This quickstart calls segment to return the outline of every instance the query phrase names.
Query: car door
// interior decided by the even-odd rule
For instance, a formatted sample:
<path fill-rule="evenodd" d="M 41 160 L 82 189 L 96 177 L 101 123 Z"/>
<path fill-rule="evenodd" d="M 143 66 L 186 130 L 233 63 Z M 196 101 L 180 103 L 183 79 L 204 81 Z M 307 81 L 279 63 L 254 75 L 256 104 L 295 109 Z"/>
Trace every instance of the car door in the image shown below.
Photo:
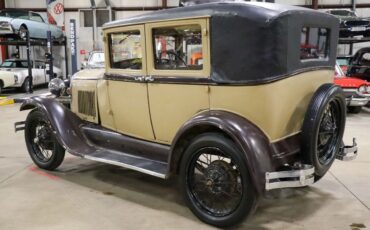
<path fill-rule="evenodd" d="M 209 110 L 209 87 L 207 84 L 210 76 L 208 31 L 208 19 L 194 19 L 190 20 L 185 20 L 166 22 L 151 23 L 146 25 L 146 37 L 148 56 L 147 62 L 149 79 L 148 88 L 148 92 L 151 116 L 155 137 L 158 142 L 171 143 L 174 137 L 181 126 L 199 112 Z"/>
<path fill-rule="evenodd" d="M 38 84 L 43 84 L 47 82 L 46 76 L 45 72 L 44 63 L 39 61 L 36 61 L 34 66 L 33 67 L 33 73 L 35 74 L 35 78 L 37 79 Z"/>
<path fill-rule="evenodd" d="M 109 117 L 108 114 L 111 113 L 113 117 L 115 129 L 120 133 L 147 140 L 154 140 L 154 137 L 151 122 L 148 102 L 147 85 L 144 79 L 146 75 L 146 57 L 144 29 L 143 25 L 107 29 L 104 33 L 106 50 L 106 59 L 107 61 L 105 78 L 109 100 L 110 108 L 103 111 L 103 117 Z M 99 85 L 105 84 L 100 81 Z"/>

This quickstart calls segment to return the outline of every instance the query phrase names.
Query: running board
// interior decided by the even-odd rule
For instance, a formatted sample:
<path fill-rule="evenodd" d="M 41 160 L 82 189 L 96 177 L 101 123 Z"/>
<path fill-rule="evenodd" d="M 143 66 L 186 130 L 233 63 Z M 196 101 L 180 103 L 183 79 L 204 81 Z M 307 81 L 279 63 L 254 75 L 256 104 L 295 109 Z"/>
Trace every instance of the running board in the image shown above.
<path fill-rule="evenodd" d="M 167 167 L 167 163 L 155 161 L 148 159 L 134 156 L 114 151 L 98 150 L 92 154 L 81 156 L 84 158 L 95 161 L 109 164 L 118 166 L 137 171 L 157 177 L 164 179 L 168 178 Z"/>

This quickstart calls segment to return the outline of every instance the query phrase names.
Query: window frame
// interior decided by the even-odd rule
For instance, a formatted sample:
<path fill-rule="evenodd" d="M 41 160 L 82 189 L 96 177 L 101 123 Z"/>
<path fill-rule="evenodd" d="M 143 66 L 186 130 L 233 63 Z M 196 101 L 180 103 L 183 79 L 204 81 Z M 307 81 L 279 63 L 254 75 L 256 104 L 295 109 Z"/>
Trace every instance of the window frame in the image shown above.
<path fill-rule="evenodd" d="M 111 74 L 120 74 L 127 75 L 142 76 L 146 75 L 147 71 L 146 57 L 145 36 L 145 28 L 143 24 L 139 25 L 137 25 L 111 28 L 104 30 L 104 46 L 106 51 L 105 54 L 105 61 L 106 73 Z M 109 35 L 113 33 L 128 32 L 130 31 L 140 31 L 140 37 L 141 35 L 140 41 L 142 52 L 142 69 L 127 69 L 111 68 L 111 59 L 109 43 Z"/>
<path fill-rule="evenodd" d="M 37 13 L 31 12 L 30 16 L 29 14 L 29 19 L 32 21 L 41 23 L 45 23 L 45 22 L 41 15 Z M 33 17 L 39 17 L 37 18 L 41 19 L 41 21 L 35 20 L 34 21 Z"/>
<path fill-rule="evenodd" d="M 148 74 L 154 77 L 157 76 L 171 77 L 178 76 L 187 77 L 191 77 L 210 78 L 210 58 L 209 49 L 210 45 L 209 38 L 209 18 L 199 18 L 197 19 L 185 19 L 170 21 L 166 21 L 149 23 L 145 25 L 146 38 L 147 56 L 147 68 Z M 199 70 L 190 70 L 168 69 L 155 69 L 154 61 L 155 61 L 154 55 L 153 32 L 152 34 L 153 29 L 156 29 L 165 27 L 191 25 L 195 24 L 200 25 L 202 33 L 202 43 L 203 65 L 203 69 Z"/>

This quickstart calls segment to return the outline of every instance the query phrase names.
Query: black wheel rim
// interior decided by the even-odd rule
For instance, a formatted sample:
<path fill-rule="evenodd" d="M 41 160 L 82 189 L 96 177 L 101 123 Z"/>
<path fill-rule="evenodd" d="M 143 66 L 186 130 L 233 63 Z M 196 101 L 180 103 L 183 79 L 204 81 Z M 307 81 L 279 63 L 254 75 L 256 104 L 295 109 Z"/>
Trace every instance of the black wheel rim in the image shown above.
<path fill-rule="evenodd" d="M 320 122 L 318 135 L 317 142 L 317 153 L 320 164 L 325 165 L 329 164 L 334 157 L 336 152 L 336 149 L 340 132 L 339 127 L 340 129 L 341 113 L 339 101 L 333 100 L 328 103 L 325 109 Z"/>
<path fill-rule="evenodd" d="M 198 207 L 212 216 L 221 217 L 229 215 L 237 208 L 241 201 L 243 194 L 243 182 L 241 174 L 238 167 L 230 156 L 228 156 L 219 149 L 208 147 L 201 149 L 194 154 L 187 171 L 187 186 L 191 197 Z"/>
<path fill-rule="evenodd" d="M 56 146 L 56 142 L 50 124 L 44 120 L 40 118 L 35 121 L 31 123 L 29 129 L 29 142 L 33 151 L 32 150 L 32 154 L 36 157 L 37 160 L 41 162 L 46 163 L 51 160 L 54 154 L 54 150 Z"/>

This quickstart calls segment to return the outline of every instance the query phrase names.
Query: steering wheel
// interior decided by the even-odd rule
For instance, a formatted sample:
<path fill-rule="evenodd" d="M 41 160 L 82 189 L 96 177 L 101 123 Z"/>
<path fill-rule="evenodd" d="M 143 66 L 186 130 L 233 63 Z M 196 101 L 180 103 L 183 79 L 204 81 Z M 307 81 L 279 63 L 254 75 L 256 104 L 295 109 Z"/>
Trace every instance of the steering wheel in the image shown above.
<path fill-rule="evenodd" d="M 164 58 L 159 59 L 160 64 L 166 64 L 175 65 L 177 67 L 182 63 L 178 63 L 178 61 L 181 61 L 184 66 L 187 67 L 188 67 L 187 63 L 183 60 L 183 58 L 174 51 L 172 50 L 166 50 L 165 52 L 169 55 L 173 55 L 175 57 L 175 63 L 173 63 L 174 61 L 172 59 L 168 59 Z"/>

